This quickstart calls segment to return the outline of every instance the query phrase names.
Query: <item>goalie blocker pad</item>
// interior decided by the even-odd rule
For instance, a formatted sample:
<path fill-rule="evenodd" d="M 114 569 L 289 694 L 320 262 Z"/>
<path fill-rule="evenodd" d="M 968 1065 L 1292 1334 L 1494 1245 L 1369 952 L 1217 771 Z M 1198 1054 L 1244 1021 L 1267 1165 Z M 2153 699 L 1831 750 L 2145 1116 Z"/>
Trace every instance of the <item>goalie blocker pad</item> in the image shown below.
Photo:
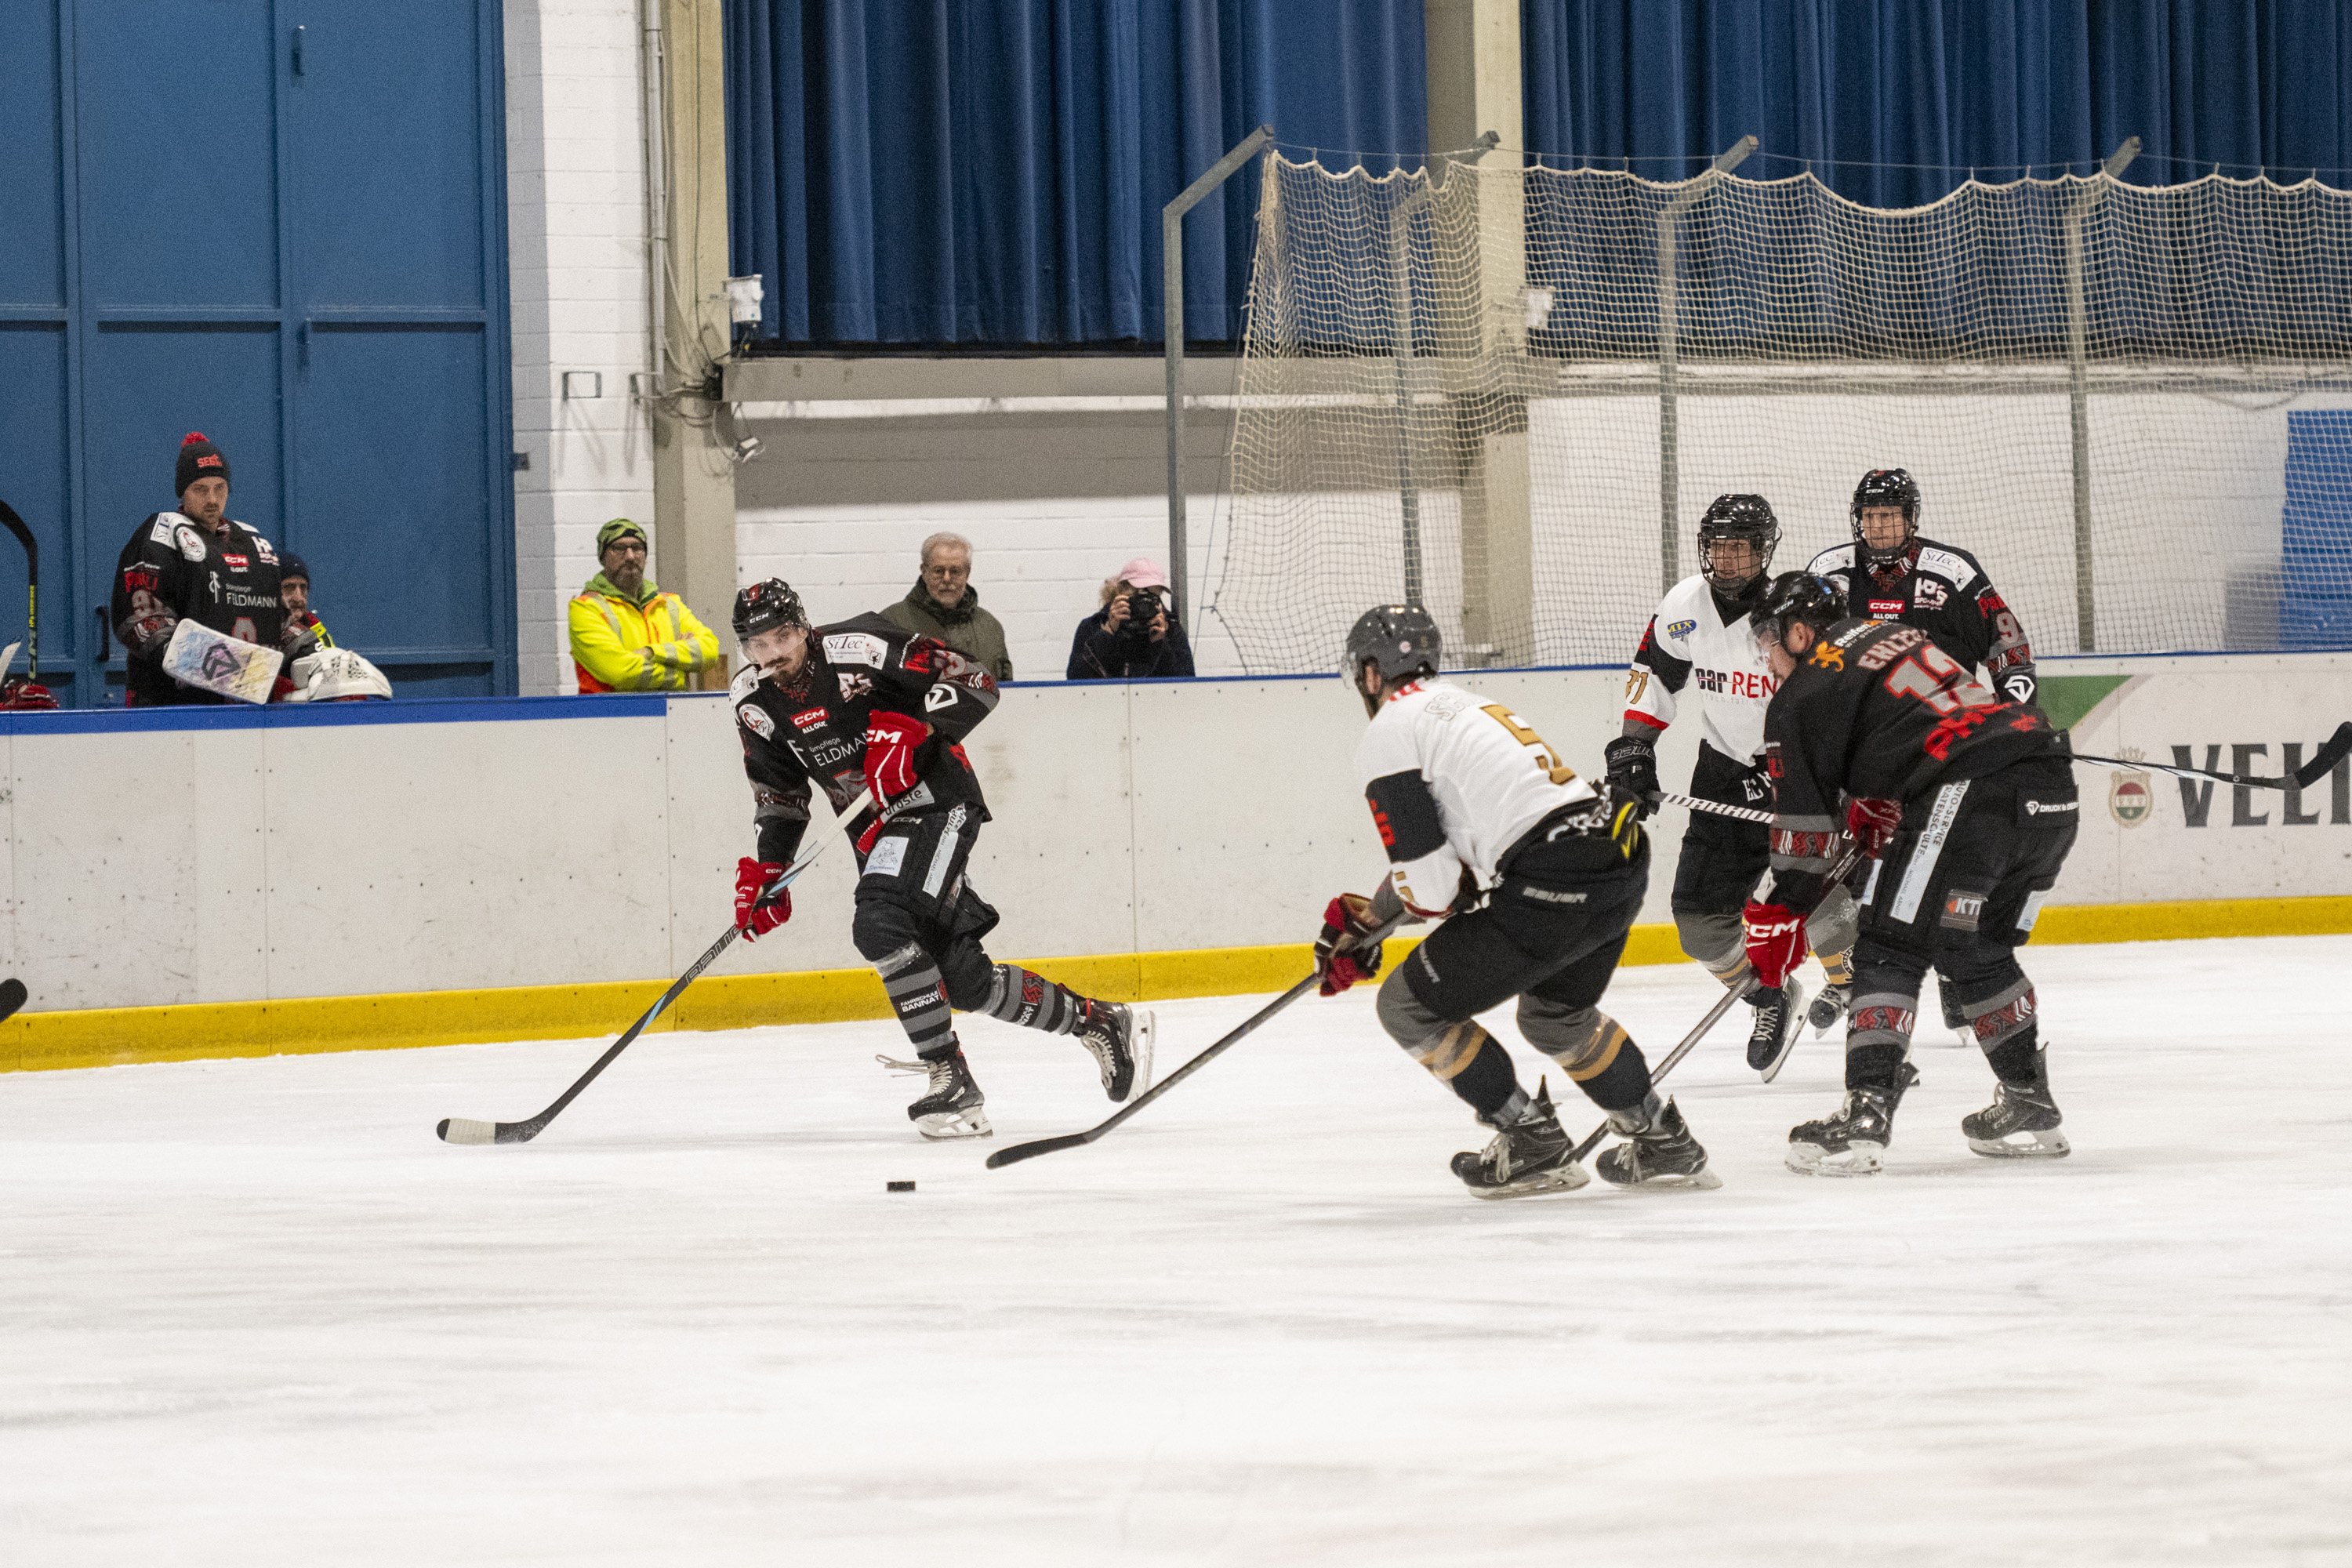
<path fill-rule="evenodd" d="M 162 663 L 164 672 L 181 682 L 229 699 L 259 704 L 268 702 L 283 657 L 281 651 L 242 641 L 184 618 L 180 621 L 165 648 Z"/>

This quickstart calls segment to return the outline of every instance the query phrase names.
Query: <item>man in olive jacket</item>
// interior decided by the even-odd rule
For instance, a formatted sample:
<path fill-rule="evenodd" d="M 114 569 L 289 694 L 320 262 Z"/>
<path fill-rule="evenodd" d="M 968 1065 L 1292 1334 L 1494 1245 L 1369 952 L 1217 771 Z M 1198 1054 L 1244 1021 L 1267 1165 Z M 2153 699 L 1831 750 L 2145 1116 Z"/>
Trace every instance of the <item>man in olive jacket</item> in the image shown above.
<path fill-rule="evenodd" d="M 970 586 L 971 547 L 969 541 L 952 532 L 939 532 L 928 537 L 922 544 L 920 576 L 904 598 L 878 612 L 889 622 L 908 631 L 938 638 L 950 648 L 981 665 L 1000 683 L 1014 678 L 1003 626 L 993 615 L 980 605 L 976 590 Z"/>

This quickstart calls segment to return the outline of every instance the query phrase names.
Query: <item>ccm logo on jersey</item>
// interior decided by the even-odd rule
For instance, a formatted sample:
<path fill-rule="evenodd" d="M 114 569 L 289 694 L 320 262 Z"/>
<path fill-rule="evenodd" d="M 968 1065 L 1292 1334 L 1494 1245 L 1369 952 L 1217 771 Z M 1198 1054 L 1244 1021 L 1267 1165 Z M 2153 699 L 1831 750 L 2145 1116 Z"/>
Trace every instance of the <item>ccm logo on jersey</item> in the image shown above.
<path fill-rule="evenodd" d="M 1868 612 L 1871 616 L 1888 618 L 1899 617 L 1906 608 L 1904 601 L 1897 599 L 1874 599 L 1868 603 Z"/>
<path fill-rule="evenodd" d="M 1758 672 L 1737 670 L 1721 670 L 1700 668 L 1693 672 L 1699 690 L 1748 698 L 1769 699 L 1778 685 L 1768 676 Z"/>
<path fill-rule="evenodd" d="M 824 652 L 828 661 L 835 664 L 865 664 L 876 669 L 884 668 L 887 645 L 881 639 L 865 632 L 827 635 L 823 640 Z"/>
<path fill-rule="evenodd" d="M 812 709 L 793 714 L 791 721 L 795 727 L 803 731 L 815 729 L 823 724 L 827 717 L 824 709 Z"/>

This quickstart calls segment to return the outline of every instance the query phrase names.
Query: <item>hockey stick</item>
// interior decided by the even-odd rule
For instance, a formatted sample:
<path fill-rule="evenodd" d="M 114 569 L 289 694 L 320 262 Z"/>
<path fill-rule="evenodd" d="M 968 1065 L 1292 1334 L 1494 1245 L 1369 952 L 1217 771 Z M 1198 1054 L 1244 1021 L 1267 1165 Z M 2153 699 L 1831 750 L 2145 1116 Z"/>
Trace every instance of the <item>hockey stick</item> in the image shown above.
<path fill-rule="evenodd" d="M 2312 759 L 2290 775 L 2273 777 L 2217 772 L 2174 764 L 2074 753 L 2070 760 L 2119 768 L 2161 772 L 2181 777 L 2212 780 L 2241 787 L 2301 791 L 2308 788 L 2328 774 L 2352 752 L 2352 721 L 2343 722 Z"/>
<path fill-rule="evenodd" d="M 38 544 L 32 531 L 12 507 L 0 500 L 0 521 L 21 542 L 27 557 L 27 636 L 29 683 L 38 684 L 39 679 L 37 629 Z"/>
<path fill-rule="evenodd" d="M 1102 1122 L 1084 1131 L 1038 1140 L 998 1150 L 987 1157 L 986 1168 L 997 1169 L 1043 1154 L 1089 1144 L 1105 1135 L 1260 1026 L 1318 984 L 1320 975 L 1311 973 L 1236 1027 Z M 1391 921 L 1370 935 L 1370 942 L 1383 941 L 1400 921 Z"/>
<path fill-rule="evenodd" d="M 532 1118 L 518 1122 L 491 1122 L 458 1118 L 443 1119 L 436 1126 L 436 1134 L 446 1142 L 468 1145 L 527 1142 L 538 1135 L 667 1008 L 740 934 L 740 928 L 732 924 L 667 992 L 552 1104 Z M 829 835 L 814 850 L 794 862 L 763 890 L 757 903 L 764 907 L 816 861 L 830 839 Z M 864 794 L 842 815 L 842 821 L 852 820 L 871 804 L 871 792 Z"/>
<path fill-rule="evenodd" d="M 1672 805 L 1693 810 L 1767 825 L 1774 821 L 1773 814 L 1769 811 L 1733 805 L 1666 792 L 1648 797 L 1653 805 Z"/>
<path fill-rule="evenodd" d="M 28 991 L 21 979 L 12 977 L 0 982 L 0 1022 L 13 1016 L 28 1001 Z"/>

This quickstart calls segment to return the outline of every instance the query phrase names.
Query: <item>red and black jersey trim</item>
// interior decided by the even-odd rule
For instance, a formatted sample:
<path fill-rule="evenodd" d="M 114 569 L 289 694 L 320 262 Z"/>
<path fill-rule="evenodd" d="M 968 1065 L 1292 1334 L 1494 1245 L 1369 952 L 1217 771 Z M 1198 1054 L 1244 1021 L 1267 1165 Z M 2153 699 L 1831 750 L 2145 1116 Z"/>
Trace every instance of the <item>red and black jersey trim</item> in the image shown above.
<path fill-rule="evenodd" d="M 1419 771 L 1405 771 L 1377 778 L 1367 786 L 1366 795 L 1390 861 L 1404 865 L 1444 847 L 1446 842 L 1436 802 Z"/>
<path fill-rule="evenodd" d="M 1679 694 L 1688 680 L 1693 668 L 1692 662 L 1675 657 L 1660 647 L 1656 637 L 1656 623 L 1654 616 L 1646 628 L 1633 661 L 1638 666 L 1647 668 L 1668 692 Z"/>

